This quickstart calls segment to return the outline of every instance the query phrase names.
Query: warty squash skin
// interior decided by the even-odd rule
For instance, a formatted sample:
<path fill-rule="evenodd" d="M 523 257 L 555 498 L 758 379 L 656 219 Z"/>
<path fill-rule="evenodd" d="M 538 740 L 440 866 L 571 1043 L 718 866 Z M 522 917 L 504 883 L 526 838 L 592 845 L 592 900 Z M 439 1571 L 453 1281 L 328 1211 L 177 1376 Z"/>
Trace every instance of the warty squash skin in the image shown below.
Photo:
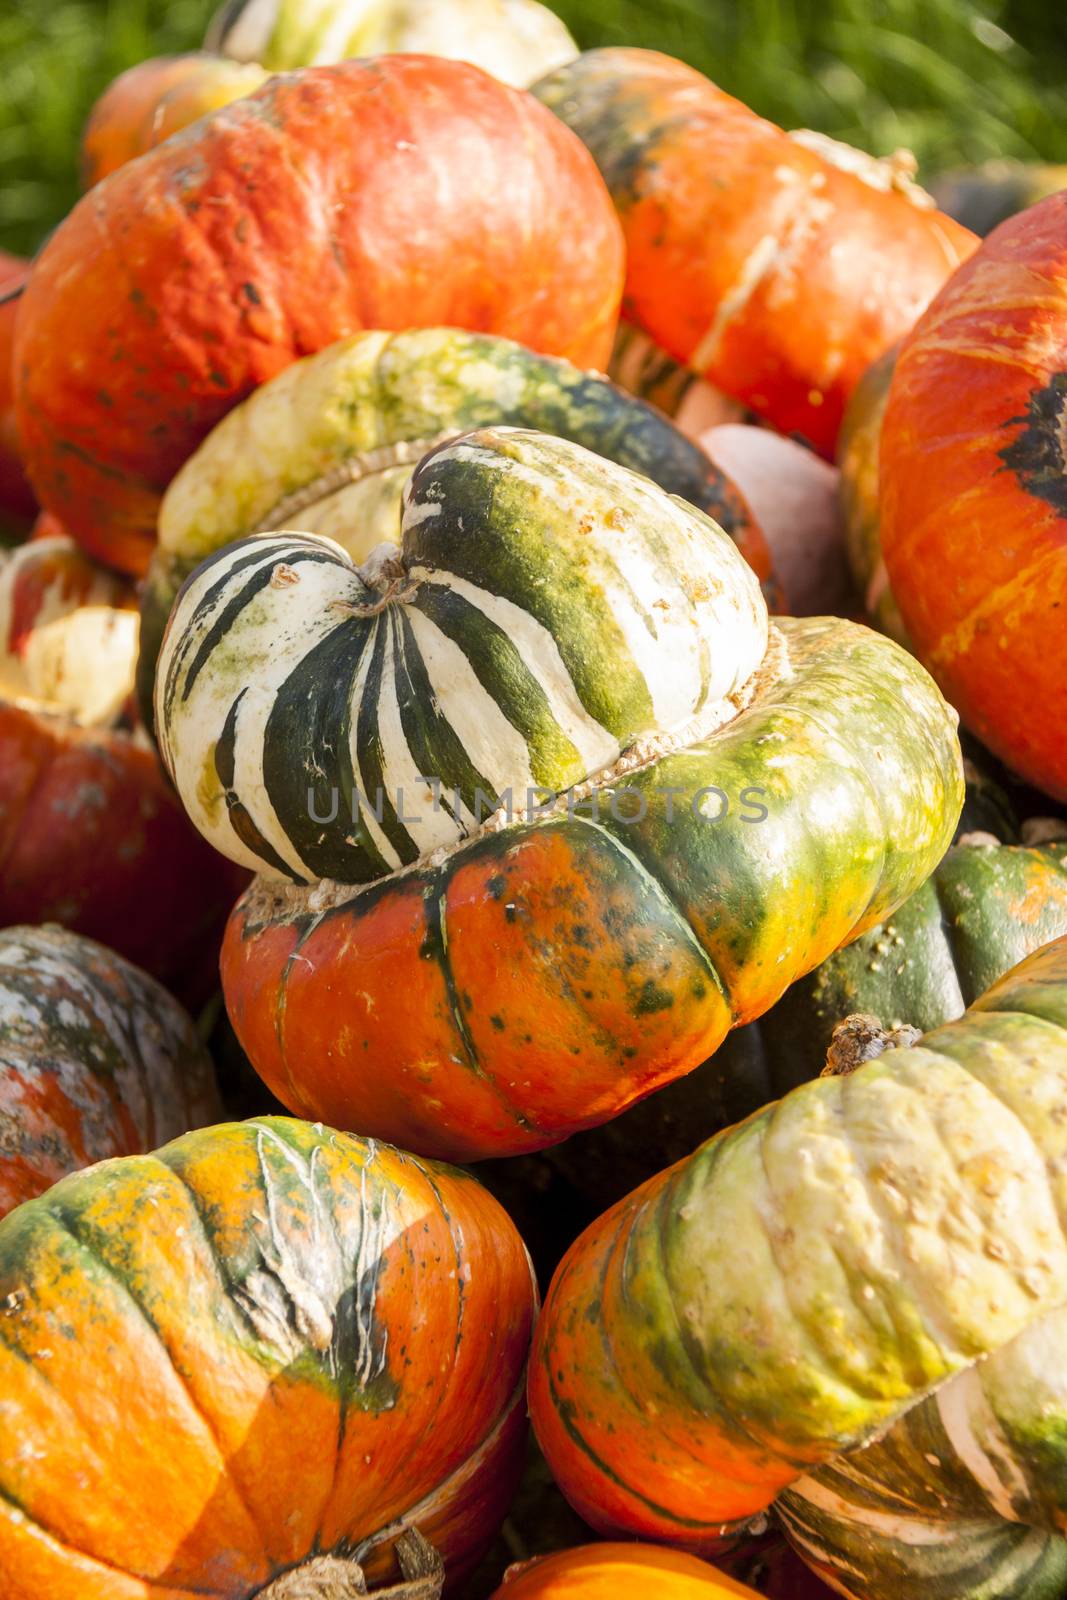
<path fill-rule="evenodd" d="M 831 459 L 845 404 L 866 367 L 905 333 L 951 273 L 976 248 L 976 237 L 941 214 L 898 169 L 816 135 L 784 133 L 681 62 L 648 50 L 619 48 L 589 51 L 533 86 L 536 94 L 581 136 L 592 152 L 616 203 L 628 245 L 625 314 L 671 356 L 751 408 L 785 434 L 796 432 Z"/>
<path fill-rule="evenodd" d="M 372 1587 L 390 1577 L 390 1546 L 409 1523 L 440 1550 L 450 1588 L 460 1583 L 501 1521 L 520 1468 L 525 1427 L 522 1380 L 535 1304 L 528 1257 L 508 1218 L 472 1178 L 375 1143 L 282 1118 L 226 1125 L 187 1135 L 151 1155 L 123 1157 L 68 1178 L 0 1223 L 0 1365 L 5 1403 L 0 1418 L 0 1560 L 7 1600 L 247 1600 L 318 1553 L 359 1561 Z"/>
<path fill-rule="evenodd" d="M 221 963 L 229 1010 L 244 1051 L 289 1107 L 460 1160 L 536 1149 L 610 1116 L 710 1055 L 733 1024 L 761 1014 L 793 979 L 888 913 L 920 883 L 947 845 L 963 793 L 954 717 L 915 662 L 865 629 L 830 619 L 770 626 L 755 578 L 725 534 L 693 508 L 574 444 L 519 429 L 480 429 L 426 455 L 404 499 L 404 550 L 376 571 L 355 569 L 335 545 L 310 535 L 271 534 L 222 551 L 191 576 L 174 609 L 156 677 L 161 749 L 190 814 L 219 847 L 263 874 L 232 916 Z"/>
<path fill-rule="evenodd" d="M 1030 956 L 955 1021 L 846 1075 L 819 1079 L 713 1139 L 613 1208 L 578 1240 L 556 1274 L 537 1333 L 530 1377 L 531 1412 L 540 1442 L 561 1486 L 583 1516 L 601 1528 L 703 1550 L 774 1503 L 802 1554 L 842 1592 L 866 1600 L 964 1600 L 1059 1595 L 1067 1575 L 1062 1494 L 1064 1284 L 1065 1134 L 1061 1109 L 1067 1089 L 1067 941 L 1061 939 Z"/>
<path fill-rule="evenodd" d="M 1067 604 L 1067 458 L 1064 450 L 1067 384 L 1063 351 L 1067 317 L 1067 193 L 1059 193 L 999 227 L 943 290 L 903 344 L 892 380 L 881 443 L 881 540 L 889 581 L 915 648 L 975 734 L 1024 779 L 1060 799 L 1067 797 L 1067 658 L 1063 617 Z"/>
<path fill-rule="evenodd" d="M 568 439 L 642 474 L 714 518 L 736 543 L 774 601 L 779 599 L 765 542 L 744 501 L 725 474 L 651 406 L 638 402 L 602 377 L 497 337 L 448 329 L 422 329 L 397 334 L 363 333 L 295 363 L 248 398 L 218 425 L 175 477 L 161 504 L 158 537 L 143 595 L 139 699 L 148 724 L 160 641 L 178 589 L 194 567 L 214 550 L 253 532 L 288 525 L 335 539 L 357 563 L 365 561 L 380 543 L 398 539 L 404 491 L 419 460 L 440 440 L 493 423 L 524 426 Z"/>
<path fill-rule="evenodd" d="M 422 56 L 386 56 L 272 78 L 261 90 L 203 119 L 94 188 L 55 231 L 36 262 L 19 310 L 15 354 L 18 420 L 28 468 L 43 503 L 90 552 L 128 572 L 143 573 L 153 547 L 160 495 L 187 457 L 232 406 L 296 359 L 363 329 L 451 326 L 498 333 L 584 366 L 605 366 L 611 350 L 624 269 L 621 231 L 602 181 L 583 145 L 536 101 L 465 64 Z"/>
<path fill-rule="evenodd" d="M 221 1108 L 212 1067 L 187 1013 L 158 983 L 105 947 L 56 927 L 15 927 L 0 932 L 0 1218 L 67 1174 L 105 1158 L 143 1152 L 181 1133 L 219 1119 Z"/>
<path fill-rule="evenodd" d="M 655 1600 L 758 1600 L 757 1592 L 687 1554 L 646 1545 L 601 1543 L 559 1552 L 510 1570 L 493 1600 L 647 1600 L 654 1595 Z"/>

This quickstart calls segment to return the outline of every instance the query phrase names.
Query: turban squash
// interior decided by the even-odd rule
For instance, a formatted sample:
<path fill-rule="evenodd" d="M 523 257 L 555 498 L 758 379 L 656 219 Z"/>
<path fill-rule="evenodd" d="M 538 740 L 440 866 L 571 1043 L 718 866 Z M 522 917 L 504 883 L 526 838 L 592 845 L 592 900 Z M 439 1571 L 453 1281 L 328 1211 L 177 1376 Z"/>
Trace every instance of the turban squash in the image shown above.
<path fill-rule="evenodd" d="M 933 209 L 931 201 L 894 168 L 816 135 L 784 133 L 682 63 L 654 52 L 622 47 L 590 51 L 541 80 L 533 91 L 581 136 L 595 157 L 619 210 L 627 242 L 626 314 L 671 356 L 755 410 L 783 433 L 797 432 L 831 457 L 845 402 L 864 370 L 908 329 L 949 275 L 977 244 L 973 235 Z"/>
<path fill-rule="evenodd" d="M 1067 631 L 1062 620 L 1067 606 L 1067 361 L 1067 193 L 1060 192 L 999 227 L 945 287 L 901 347 L 890 390 L 881 443 L 881 540 L 889 581 L 915 648 L 978 737 L 1026 780 L 1060 798 L 1067 797 Z"/>
<path fill-rule="evenodd" d="M 405 492 L 401 550 L 361 571 L 330 540 L 285 532 L 243 541 L 209 558 L 188 581 L 173 610 L 157 673 L 156 704 L 161 750 L 192 818 L 222 851 L 262 872 L 231 918 L 221 964 L 234 1029 L 256 1068 L 289 1108 L 455 1158 L 537 1149 L 607 1117 L 707 1057 L 732 1025 L 762 1013 L 795 978 L 886 914 L 918 886 L 947 846 L 963 794 L 954 716 L 913 659 L 863 628 L 831 619 L 771 624 L 755 578 L 725 534 L 694 508 L 573 443 L 519 429 L 481 429 L 429 452 Z"/>
<path fill-rule="evenodd" d="M 187 1013 L 157 982 L 97 943 L 55 927 L 15 927 L 0 932 L 0 1217 L 68 1173 L 104 1158 L 142 1152 L 191 1128 L 216 1120 L 221 1111 L 211 1065 Z"/>
<path fill-rule="evenodd" d="M 6 1600 L 247 1600 L 320 1591 L 296 1582 L 309 1557 L 376 1582 L 390 1573 L 392 1542 L 411 1523 L 439 1550 L 452 1585 L 461 1580 L 501 1521 L 521 1463 L 525 1429 L 523 1376 L 536 1300 L 527 1256 L 508 1218 L 472 1178 L 374 1143 L 282 1118 L 219 1126 L 184 1136 L 151 1155 L 121 1157 L 68 1178 L 0 1223 L 0 1563 Z"/>
<path fill-rule="evenodd" d="M 605 365 L 611 350 L 623 273 L 623 245 L 610 199 L 583 145 L 535 100 L 460 62 L 396 55 L 274 77 L 260 91 L 210 115 L 96 186 L 57 229 L 37 259 L 19 311 L 15 353 L 18 421 L 29 473 L 43 503 L 91 553 L 129 572 L 143 572 L 152 548 L 160 496 L 178 468 L 233 405 L 294 360 L 361 329 L 448 325 L 499 333 L 585 365 Z"/>
<path fill-rule="evenodd" d="M 158 538 L 143 596 L 139 695 L 148 723 L 161 635 L 181 583 L 207 554 L 244 535 L 289 524 L 336 539 L 358 563 L 397 534 L 402 495 L 420 458 L 441 439 L 493 423 L 526 426 L 567 438 L 639 472 L 708 513 L 731 535 L 773 595 L 768 552 L 742 498 L 721 472 L 652 407 L 631 398 L 603 377 L 497 337 L 448 329 L 424 329 L 395 334 L 364 332 L 295 363 L 247 399 L 222 421 L 174 479 L 161 505 Z"/>
<path fill-rule="evenodd" d="M 53 536 L 30 542 L 3 556 L 0 567 L 0 924 L 54 921 L 103 942 L 198 1001 L 206 951 L 213 967 L 212 941 L 242 880 L 230 864 L 206 847 L 191 828 L 144 737 L 125 724 L 137 647 L 137 617 L 130 584 L 94 564 L 68 537 Z"/>
<path fill-rule="evenodd" d="M 1027 958 L 955 1021 L 846 1075 L 820 1078 L 716 1137 L 606 1213 L 576 1242 L 556 1274 L 538 1330 L 531 1365 L 531 1411 L 538 1437 L 562 1489 L 593 1525 L 702 1550 L 773 1503 L 802 1554 L 843 1593 L 867 1600 L 1056 1595 L 1067 1581 L 1063 1472 L 1067 1171 L 1067 942 L 1061 939 Z"/>

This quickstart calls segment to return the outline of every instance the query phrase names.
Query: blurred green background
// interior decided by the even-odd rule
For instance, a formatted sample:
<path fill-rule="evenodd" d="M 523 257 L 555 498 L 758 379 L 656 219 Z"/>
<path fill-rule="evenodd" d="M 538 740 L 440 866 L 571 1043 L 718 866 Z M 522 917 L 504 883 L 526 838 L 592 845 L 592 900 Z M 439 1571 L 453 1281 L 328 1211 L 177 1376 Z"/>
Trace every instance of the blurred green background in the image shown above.
<path fill-rule="evenodd" d="M 1067 7 L 1062 0 L 558 0 L 555 6 L 583 46 L 624 42 L 653 46 L 687 59 L 762 113 L 789 127 L 813 127 L 880 155 L 904 145 L 915 150 L 925 176 L 954 165 L 999 156 L 1067 162 Z M 0 248 L 31 252 L 77 197 L 77 141 L 94 98 L 120 70 L 147 56 L 198 46 L 215 0 L 0 0 Z"/>

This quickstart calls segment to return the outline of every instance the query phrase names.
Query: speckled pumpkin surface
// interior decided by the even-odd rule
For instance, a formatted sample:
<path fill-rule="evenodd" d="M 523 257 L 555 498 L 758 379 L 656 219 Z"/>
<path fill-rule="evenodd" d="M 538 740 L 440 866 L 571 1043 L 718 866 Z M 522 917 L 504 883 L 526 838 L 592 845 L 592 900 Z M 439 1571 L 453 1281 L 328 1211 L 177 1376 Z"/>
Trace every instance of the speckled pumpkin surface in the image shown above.
<path fill-rule="evenodd" d="M 762 580 L 770 577 L 769 553 L 745 503 L 727 477 L 654 409 L 631 398 L 599 375 L 582 371 L 565 361 L 535 354 L 510 340 L 446 329 L 429 329 L 396 334 L 364 333 L 296 363 L 258 391 L 222 421 L 176 477 L 161 504 L 158 548 L 153 557 L 142 604 L 143 636 L 138 686 L 147 721 L 160 638 L 179 586 L 199 561 L 224 544 L 256 531 L 289 526 L 335 538 L 356 561 L 364 561 L 380 542 L 400 539 L 402 498 L 416 464 L 435 442 L 474 428 L 498 423 L 533 428 L 576 442 L 645 476 L 709 514 L 729 533 Z"/>
<path fill-rule="evenodd" d="M 524 1428 L 522 1379 L 535 1303 L 528 1258 L 506 1216 L 472 1178 L 373 1143 L 285 1119 L 267 1119 L 191 1133 L 151 1155 L 125 1157 L 68 1178 L 0 1223 L 0 1562 L 7 1600 L 246 1600 L 313 1554 L 348 1553 L 375 1584 L 390 1575 L 390 1548 L 405 1520 L 440 1549 L 451 1586 L 459 1583 L 501 1521 L 521 1463 Z"/>
<path fill-rule="evenodd" d="M 279 533 L 226 548 L 193 574 L 174 609 L 157 676 L 157 721 L 163 753 L 190 814 L 221 850 L 261 870 L 258 886 L 234 911 L 222 958 L 228 1005 L 242 1046 L 274 1092 L 293 1109 L 455 1159 L 536 1149 L 608 1117 L 710 1055 L 732 1024 L 760 1015 L 793 980 L 905 899 L 944 851 L 963 795 L 954 717 L 916 663 L 878 635 L 837 620 L 770 623 L 755 578 L 725 534 L 693 508 L 575 444 L 518 429 L 483 429 L 430 452 L 417 468 L 405 499 L 403 549 L 373 573 L 321 538 Z"/>
<path fill-rule="evenodd" d="M 1025 780 L 1060 798 L 1067 797 L 1067 632 L 1062 621 L 1067 604 L 1067 362 L 1067 193 L 1060 192 L 1001 225 L 944 289 L 903 343 L 892 381 L 881 445 L 881 540 L 890 584 L 915 647 L 976 735 Z"/>
<path fill-rule="evenodd" d="M 216 423 L 253 389 L 296 359 L 363 329 L 451 326 L 498 333 L 588 366 L 607 364 L 623 277 L 623 243 L 609 195 L 582 143 L 533 99 L 464 64 L 425 56 L 385 56 L 280 76 L 122 168 L 86 196 L 50 238 L 35 265 L 19 311 L 15 357 L 19 427 L 30 475 L 43 503 L 91 553 L 128 571 L 143 572 L 153 545 L 160 496 L 174 474 Z"/>
<path fill-rule="evenodd" d="M 618 209 L 627 242 L 626 314 L 668 354 L 768 419 L 782 434 L 796 432 L 831 458 L 844 407 L 863 370 L 905 333 L 947 278 L 977 245 L 973 235 L 940 213 L 898 168 L 811 133 L 786 134 L 681 62 L 650 51 L 620 48 L 589 51 L 536 84 L 534 92 L 580 135 L 594 155 Z"/>
<path fill-rule="evenodd" d="M 531 1409 L 540 1442 L 561 1485 L 582 1514 L 600 1527 L 702 1549 L 775 1501 L 801 1551 L 849 1595 L 899 1600 L 934 1594 L 941 1600 L 1059 1595 L 1067 1573 L 1062 1504 L 1065 1161 L 1062 1103 L 1067 1092 L 1067 942 L 1060 939 L 1012 970 L 958 1019 L 846 1076 L 820 1078 L 712 1140 L 612 1209 L 579 1239 L 557 1272 L 539 1327 L 530 1378 Z"/>
<path fill-rule="evenodd" d="M 0 932 L 0 1216 L 38 1194 L 67 1173 L 108 1157 L 142 1152 L 185 1131 L 216 1119 L 222 1113 L 211 1066 L 188 1015 L 158 983 L 102 946 L 56 927 L 20 928 Z"/>

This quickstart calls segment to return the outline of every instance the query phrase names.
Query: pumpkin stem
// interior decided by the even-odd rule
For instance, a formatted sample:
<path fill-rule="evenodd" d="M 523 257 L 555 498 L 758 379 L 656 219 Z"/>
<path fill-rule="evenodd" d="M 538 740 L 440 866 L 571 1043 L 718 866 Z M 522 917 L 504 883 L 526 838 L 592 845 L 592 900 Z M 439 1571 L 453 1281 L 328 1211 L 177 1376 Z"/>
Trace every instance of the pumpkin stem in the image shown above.
<path fill-rule="evenodd" d="M 291 524 L 291 520 L 307 508 L 351 485 L 395 467 L 416 464 L 432 449 L 455 436 L 454 431 L 429 438 L 399 441 L 395 444 L 355 453 L 278 501 L 249 532 L 254 535 L 275 531 Z"/>
<path fill-rule="evenodd" d="M 884 1028 L 878 1018 L 870 1014 L 856 1013 L 849 1016 L 835 1026 L 827 1052 L 826 1064 L 820 1076 L 825 1077 L 849 1075 L 866 1062 L 873 1060 L 889 1049 L 907 1048 L 917 1043 L 922 1037 L 922 1030 L 906 1024 L 890 1029 Z"/>
<path fill-rule="evenodd" d="M 444 1579 L 444 1565 L 438 1552 L 416 1529 L 406 1529 L 396 1543 L 396 1555 L 403 1575 L 402 1581 L 369 1591 L 362 1565 L 353 1559 L 335 1556 L 316 1557 L 282 1574 L 258 1593 L 256 1600 L 354 1600 L 371 1594 L 378 1600 L 440 1600 Z"/>

